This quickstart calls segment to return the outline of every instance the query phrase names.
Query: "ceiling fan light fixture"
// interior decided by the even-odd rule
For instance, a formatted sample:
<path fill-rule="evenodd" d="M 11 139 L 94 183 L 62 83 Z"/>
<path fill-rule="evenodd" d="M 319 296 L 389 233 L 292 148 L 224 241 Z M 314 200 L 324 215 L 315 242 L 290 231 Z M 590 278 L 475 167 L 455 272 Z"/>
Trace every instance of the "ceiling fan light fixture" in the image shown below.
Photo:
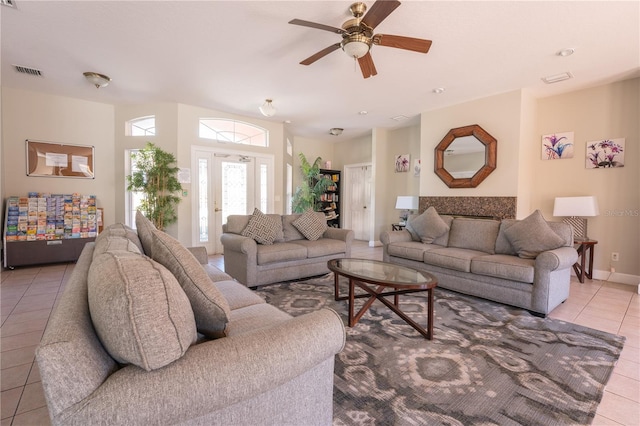
<path fill-rule="evenodd" d="M 350 57 L 358 59 L 364 56 L 369 52 L 371 44 L 371 38 L 367 37 L 362 34 L 352 34 L 347 37 L 345 37 L 341 43 L 341 46 L 344 52 Z"/>
<path fill-rule="evenodd" d="M 266 99 L 264 104 L 263 105 L 259 107 L 260 112 L 265 116 L 267 117 L 271 117 L 275 115 L 276 111 L 276 110 L 272 103 L 272 99 Z"/>
<path fill-rule="evenodd" d="M 331 128 L 328 133 L 334 136 L 338 136 L 342 134 L 344 129 L 342 128 Z"/>
<path fill-rule="evenodd" d="M 84 72 L 83 74 L 86 79 L 91 83 L 98 89 L 107 86 L 111 82 L 111 78 L 103 74 L 98 73 L 94 72 Z"/>

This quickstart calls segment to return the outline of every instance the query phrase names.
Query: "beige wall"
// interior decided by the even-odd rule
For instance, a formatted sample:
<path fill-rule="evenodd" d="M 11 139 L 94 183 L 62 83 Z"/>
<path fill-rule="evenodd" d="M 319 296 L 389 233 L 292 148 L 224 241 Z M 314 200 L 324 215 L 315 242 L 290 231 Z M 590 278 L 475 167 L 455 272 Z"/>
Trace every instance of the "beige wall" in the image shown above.
<path fill-rule="evenodd" d="M 4 197 L 13 196 L 26 196 L 29 191 L 56 193 L 78 193 L 96 195 L 98 206 L 104 208 L 104 220 L 107 225 L 115 222 L 114 196 L 115 177 L 113 172 L 115 163 L 114 154 L 114 109 L 113 105 L 2 87 L 2 149 L 3 153 L 2 162 Z M 67 144 L 90 145 L 95 146 L 94 161 L 95 179 L 62 178 L 58 177 L 30 177 L 26 175 L 25 139 Z"/>
<path fill-rule="evenodd" d="M 421 148 L 423 154 L 420 182 L 420 195 L 427 196 L 516 196 L 518 189 L 518 163 L 521 121 L 521 91 L 515 91 L 423 113 L 421 119 Z M 476 188 L 462 188 L 450 189 L 434 173 L 434 149 L 451 128 L 477 124 L 498 140 L 497 151 L 497 168 Z"/>
<path fill-rule="evenodd" d="M 600 277 L 606 279 L 612 265 L 617 273 L 613 280 L 622 280 L 637 284 L 640 271 L 640 78 L 620 82 L 538 100 L 538 122 L 535 140 L 530 148 L 532 169 L 532 189 L 531 204 L 540 208 L 546 218 L 552 218 L 554 198 L 558 196 L 572 196 L 595 195 L 598 199 L 600 216 L 588 219 L 588 236 L 599 241 L 595 248 L 595 267 L 600 273 Z M 586 143 L 611 138 L 625 138 L 625 167 L 612 169 L 585 169 Z M 540 160 L 541 135 L 574 131 L 574 158 L 548 161 Z M 618 252 L 621 258 L 618 262 L 610 262 L 611 252 Z"/>

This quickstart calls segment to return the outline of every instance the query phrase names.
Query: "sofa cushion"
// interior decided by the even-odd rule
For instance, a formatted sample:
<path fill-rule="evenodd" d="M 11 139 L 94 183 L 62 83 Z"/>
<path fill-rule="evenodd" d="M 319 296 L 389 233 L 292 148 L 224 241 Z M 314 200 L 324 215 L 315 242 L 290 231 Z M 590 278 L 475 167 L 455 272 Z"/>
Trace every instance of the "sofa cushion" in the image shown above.
<path fill-rule="evenodd" d="M 307 258 L 312 258 L 345 253 L 347 248 L 345 241 L 326 238 L 321 238 L 315 241 L 303 240 L 297 240 L 291 243 L 292 244 L 301 245 L 307 248 Z"/>
<path fill-rule="evenodd" d="M 471 272 L 471 260 L 476 257 L 486 255 L 486 253 L 480 251 L 458 248 L 445 247 L 426 251 L 425 252 L 423 257 L 426 264 L 466 272 Z"/>
<path fill-rule="evenodd" d="M 435 239 L 443 235 L 449 230 L 449 226 L 447 224 L 438 214 L 434 207 L 430 207 L 421 214 L 408 220 L 408 227 L 419 236 L 421 242 L 427 244 L 433 243 Z"/>
<path fill-rule="evenodd" d="M 510 243 L 505 234 L 506 229 L 507 229 L 518 221 L 515 219 L 503 219 L 501 222 L 497 238 L 496 237 L 495 253 L 498 254 L 517 255 L 517 252 L 513 248 Z"/>
<path fill-rule="evenodd" d="M 268 303 L 262 303 L 260 304 L 255 304 L 232 310 L 229 326 L 228 335 L 231 337 L 249 333 L 253 333 L 257 330 L 269 328 L 290 320 L 292 316 Z"/>
<path fill-rule="evenodd" d="M 425 244 L 421 242 L 413 241 L 405 241 L 403 242 L 390 243 L 387 247 L 387 251 L 389 255 L 418 261 L 422 262 L 424 259 L 424 252 L 437 248 L 442 248 L 442 246 L 431 244 Z"/>
<path fill-rule="evenodd" d="M 104 228 L 102 232 L 96 237 L 95 242 L 98 243 L 102 239 L 114 236 L 126 238 L 133 242 L 139 249 L 142 254 L 143 250 L 143 246 L 136 231 L 130 227 L 124 224 L 120 223 L 116 223 L 108 226 Z"/>
<path fill-rule="evenodd" d="M 165 266 L 176 278 L 184 290 L 192 306 L 198 331 L 205 336 L 212 338 L 223 337 L 230 310 L 228 302 L 209 278 L 206 271 L 189 250 L 174 238 L 161 231 L 157 230 L 153 234 L 153 244 L 152 249 L 153 259 Z"/>
<path fill-rule="evenodd" d="M 500 222 L 495 220 L 485 219 L 462 218 L 458 217 L 453 220 L 449 234 L 448 247 L 463 248 L 480 251 L 491 254 L 495 254 L 495 244 L 499 229 Z"/>
<path fill-rule="evenodd" d="M 272 217 L 270 217 L 261 212 L 259 209 L 255 208 L 246 228 L 242 231 L 241 235 L 247 237 L 254 239 L 257 243 L 262 244 L 269 245 L 273 244 L 278 235 L 278 231 L 282 228 L 281 222 Z"/>
<path fill-rule="evenodd" d="M 103 253 L 93 259 L 88 276 L 88 298 L 90 313 L 96 332 L 105 348 L 115 360 L 121 363 L 136 365 L 148 371 L 160 368 L 182 357 L 190 345 L 196 341 L 197 337 L 194 315 L 187 297 L 174 276 L 163 266 L 147 257 L 135 253 L 123 251 L 112 251 Z"/>
<path fill-rule="evenodd" d="M 449 232 L 445 232 L 444 234 L 434 239 L 433 244 L 444 246 L 446 247 L 448 243 L 449 237 Z M 450 229 L 453 221 L 453 216 L 443 215 L 439 215 L 440 217 Z"/>
<path fill-rule="evenodd" d="M 476 257 L 472 259 L 471 266 L 471 272 L 476 274 L 501 278 L 509 280 L 527 283 L 533 283 L 534 279 L 534 270 L 535 260 L 531 259 L 524 259 L 513 255 L 495 254 Z"/>
<path fill-rule="evenodd" d="M 307 248 L 298 244 L 284 242 L 272 245 L 257 245 L 257 265 L 263 265 L 271 263 L 304 259 L 307 257 Z"/>
<path fill-rule="evenodd" d="M 231 312 L 236 309 L 239 309 L 248 306 L 262 303 L 266 303 L 264 299 L 250 289 L 236 281 L 230 280 L 215 282 L 214 284 L 223 295 L 228 302 Z"/>
<path fill-rule="evenodd" d="M 299 218 L 302 214 L 293 214 L 289 215 L 282 215 L 282 223 L 284 235 L 284 241 L 288 241 L 301 240 L 305 239 L 305 237 L 292 223 Z"/>
<path fill-rule="evenodd" d="M 136 223 L 136 229 L 143 248 L 144 252 L 147 256 L 152 257 L 153 233 L 157 228 L 155 226 L 149 219 L 144 216 L 139 209 L 136 213 L 135 221 Z"/>
<path fill-rule="evenodd" d="M 93 259 L 104 252 L 115 251 L 127 251 L 139 254 L 142 254 L 138 246 L 129 239 L 124 237 L 114 236 L 108 236 L 97 240 L 96 239 L 93 255 Z"/>
<path fill-rule="evenodd" d="M 313 241 L 318 240 L 328 228 L 324 214 L 321 212 L 315 212 L 312 210 L 307 210 L 298 218 L 292 222 L 292 225 L 304 235 L 306 239 Z"/>
<path fill-rule="evenodd" d="M 519 257 L 526 258 L 535 258 L 541 252 L 562 247 L 565 243 L 564 239 L 554 232 L 547 223 L 539 210 L 537 210 L 526 218 L 512 225 L 505 230 L 505 235 Z"/>

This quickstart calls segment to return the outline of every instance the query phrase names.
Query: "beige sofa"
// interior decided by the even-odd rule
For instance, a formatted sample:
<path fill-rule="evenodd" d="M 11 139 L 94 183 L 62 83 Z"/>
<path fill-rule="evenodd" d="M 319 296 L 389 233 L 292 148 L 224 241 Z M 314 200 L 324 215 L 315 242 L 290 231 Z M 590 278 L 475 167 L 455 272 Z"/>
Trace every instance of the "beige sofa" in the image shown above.
<path fill-rule="evenodd" d="M 225 425 L 328 425 L 332 423 L 334 358 L 344 345 L 345 333 L 342 320 L 335 312 L 325 309 L 294 318 L 270 305 L 254 293 L 214 267 L 200 264 L 178 241 L 151 228 L 148 243 L 142 245 L 135 232 L 121 225 L 111 226 L 84 249 L 49 322 L 36 354 L 52 424 L 79 425 L 104 424 L 150 425 L 154 424 Z M 141 254 L 144 245 L 152 250 L 152 258 Z"/>
<path fill-rule="evenodd" d="M 538 210 L 524 220 L 505 219 L 501 221 L 447 216 L 440 216 L 432 207 L 418 216 L 411 217 L 405 230 L 399 231 L 384 231 L 381 235 L 384 261 L 399 264 L 432 273 L 438 280 L 438 286 L 471 295 L 526 309 L 544 317 L 569 296 L 571 266 L 577 261 L 577 252 L 573 247 L 573 232 L 569 224 L 557 222 L 546 222 Z"/>
<path fill-rule="evenodd" d="M 336 258 L 350 257 L 354 233 L 350 230 L 328 227 L 323 212 L 314 212 L 316 224 L 324 223 L 316 235 L 318 239 L 309 239 L 294 224 L 298 224 L 303 231 L 313 237 L 298 221 L 304 216 L 300 214 L 284 215 L 273 214 L 265 215 L 272 219 L 270 229 L 275 233 L 275 239 L 269 244 L 260 243 L 250 236 L 244 236 L 253 215 L 230 215 L 224 225 L 221 239 L 224 249 L 225 271 L 238 281 L 251 288 L 262 285 L 329 273 L 327 261 Z M 312 213 L 306 213 L 311 222 Z M 308 224 L 310 230 L 314 225 Z"/>

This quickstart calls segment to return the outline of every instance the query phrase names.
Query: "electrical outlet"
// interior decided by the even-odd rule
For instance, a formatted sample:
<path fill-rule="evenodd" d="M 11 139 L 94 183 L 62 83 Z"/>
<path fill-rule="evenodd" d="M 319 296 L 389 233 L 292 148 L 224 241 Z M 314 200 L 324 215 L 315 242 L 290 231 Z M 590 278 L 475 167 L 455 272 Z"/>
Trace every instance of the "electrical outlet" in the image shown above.
<path fill-rule="evenodd" d="M 611 255 L 611 261 L 619 261 L 619 253 L 615 252 L 612 252 Z"/>

